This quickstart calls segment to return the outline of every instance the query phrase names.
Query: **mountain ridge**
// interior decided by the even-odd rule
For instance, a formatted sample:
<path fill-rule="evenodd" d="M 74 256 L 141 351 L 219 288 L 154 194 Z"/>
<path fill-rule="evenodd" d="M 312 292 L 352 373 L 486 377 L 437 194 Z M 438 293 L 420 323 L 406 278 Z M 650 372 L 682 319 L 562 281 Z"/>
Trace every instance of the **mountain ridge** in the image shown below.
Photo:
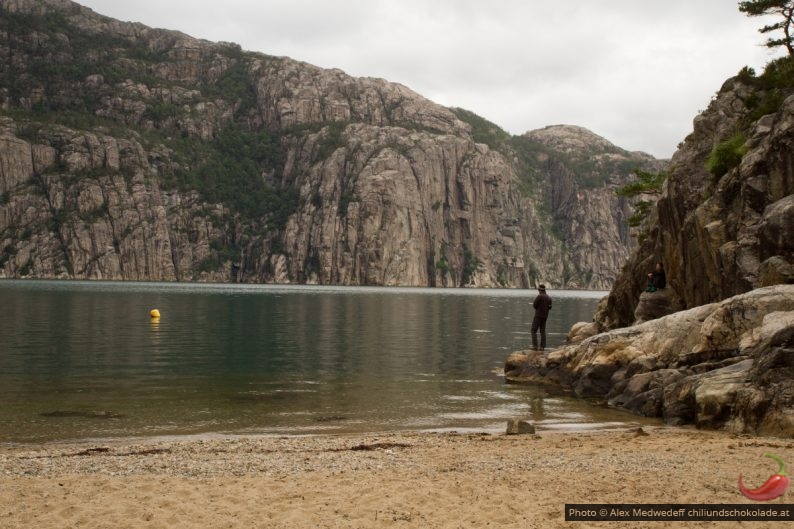
<path fill-rule="evenodd" d="M 4 118 L 0 150 L 7 161 L 0 175 L 0 275 L 7 277 L 46 277 L 451 286 L 527 287 L 540 282 L 570 288 L 605 288 L 610 286 L 633 241 L 624 220 L 632 213 L 631 202 L 614 196 L 614 189 L 631 176 L 628 164 L 655 167 L 659 161 L 628 157 L 623 166 L 605 160 L 583 172 L 564 155 L 528 138 L 510 136 L 499 128 L 481 142 L 480 117 L 435 104 L 403 85 L 376 78 L 356 78 L 294 60 L 245 51 L 235 44 L 205 42 L 177 32 L 117 21 L 65 0 L 1 0 L 5 26 L 6 75 L 0 74 L 0 105 Z M 25 215 L 22 206 L 37 208 L 39 215 Z"/>

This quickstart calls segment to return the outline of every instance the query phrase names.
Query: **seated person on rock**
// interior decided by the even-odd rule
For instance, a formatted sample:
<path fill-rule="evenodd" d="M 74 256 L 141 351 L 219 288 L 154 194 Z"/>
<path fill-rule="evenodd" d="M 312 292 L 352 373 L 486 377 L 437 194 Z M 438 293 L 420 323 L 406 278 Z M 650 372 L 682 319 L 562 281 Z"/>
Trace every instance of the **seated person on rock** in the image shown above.
<path fill-rule="evenodd" d="M 655 292 L 660 289 L 664 289 L 666 285 L 666 276 L 661 262 L 657 262 L 654 272 L 648 274 L 648 283 L 645 292 Z"/>

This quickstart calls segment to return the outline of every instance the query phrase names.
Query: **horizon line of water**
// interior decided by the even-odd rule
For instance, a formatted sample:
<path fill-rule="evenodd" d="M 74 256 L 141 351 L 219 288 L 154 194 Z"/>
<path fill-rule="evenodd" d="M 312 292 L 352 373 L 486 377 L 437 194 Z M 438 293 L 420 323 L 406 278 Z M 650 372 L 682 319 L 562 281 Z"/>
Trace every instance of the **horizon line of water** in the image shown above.
<path fill-rule="evenodd" d="M 406 286 L 313 285 L 307 284 L 183 282 L 175 281 L 100 280 L 76 279 L 30 279 L 0 278 L 0 286 L 55 289 L 62 288 L 83 288 L 96 291 L 114 290 L 122 287 L 132 292 L 144 292 L 168 290 L 173 292 L 200 293 L 205 292 L 243 294 L 271 293 L 310 294 L 338 293 L 373 294 L 418 294 L 459 296 L 528 297 L 536 295 L 537 289 L 532 288 L 428 287 Z M 561 298 L 572 299 L 599 299 L 610 291 L 592 290 L 553 289 L 547 288 L 547 293 Z"/>

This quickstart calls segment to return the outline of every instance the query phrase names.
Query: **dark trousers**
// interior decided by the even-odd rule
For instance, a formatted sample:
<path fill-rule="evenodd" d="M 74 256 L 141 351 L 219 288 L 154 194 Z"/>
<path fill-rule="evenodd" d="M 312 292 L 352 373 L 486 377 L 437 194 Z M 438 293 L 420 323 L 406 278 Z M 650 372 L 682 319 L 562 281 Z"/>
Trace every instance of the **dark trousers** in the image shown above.
<path fill-rule="evenodd" d="M 540 330 L 540 335 L 541 339 L 540 344 L 540 348 L 541 350 L 545 349 L 546 345 L 546 334 L 545 330 L 547 318 L 543 318 L 536 315 L 533 320 L 531 328 L 532 338 L 532 345 L 533 349 L 538 350 L 537 335 L 538 330 Z"/>

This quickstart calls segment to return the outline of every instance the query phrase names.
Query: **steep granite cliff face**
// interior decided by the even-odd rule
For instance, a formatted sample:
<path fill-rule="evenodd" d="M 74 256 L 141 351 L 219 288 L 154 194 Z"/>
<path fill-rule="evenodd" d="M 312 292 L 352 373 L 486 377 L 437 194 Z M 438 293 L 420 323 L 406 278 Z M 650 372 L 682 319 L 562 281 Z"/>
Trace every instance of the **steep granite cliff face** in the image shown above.
<path fill-rule="evenodd" d="M 740 76 L 727 81 L 707 109 L 695 119 L 693 133 L 688 136 L 673 157 L 661 197 L 650 217 L 643 242 L 633 254 L 618 278 L 606 304 L 596 315 L 597 322 L 604 329 L 631 325 L 639 296 L 656 261 L 664 263 L 674 303 L 678 308 L 689 308 L 721 300 L 763 286 L 794 282 L 794 117 L 794 98 L 785 99 L 773 113 L 756 118 L 758 102 L 767 96 L 756 80 L 747 76 Z M 735 154 L 733 163 L 721 169 L 713 166 L 720 157 L 728 158 Z"/>
<path fill-rule="evenodd" d="M 613 188 L 626 180 L 634 166 L 653 167 L 657 161 L 603 144 L 593 151 L 593 134 L 573 127 L 532 133 L 518 141 L 496 145 L 477 136 L 476 119 L 432 103 L 402 85 L 322 69 L 290 59 L 245 52 L 234 44 L 205 42 L 181 34 L 113 20 L 66 0 L 0 0 L 0 277 L 38 277 L 436 286 L 530 286 L 542 280 L 554 286 L 607 288 L 632 243 L 624 223 L 632 204 L 612 197 Z M 550 141 L 564 131 L 583 140 L 581 150 Z"/>
<path fill-rule="evenodd" d="M 626 184 L 633 170 L 638 168 L 647 171 L 661 171 L 667 163 L 642 152 L 627 152 L 588 130 L 580 127 L 559 125 L 528 132 L 525 137 L 551 149 L 552 155 L 540 157 L 548 183 L 545 199 L 550 208 L 554 226 L 569 253 L 569 270 L 586 271 L 587 277 L 579 278 L 578 285 L 607 289 L 611 288 L 619 271 L 636 245 L 636 234 L 631 232 L 628 226 L 628 219 L 633 213 L 633 201 L 616 196 L 616 190 Z"/>

